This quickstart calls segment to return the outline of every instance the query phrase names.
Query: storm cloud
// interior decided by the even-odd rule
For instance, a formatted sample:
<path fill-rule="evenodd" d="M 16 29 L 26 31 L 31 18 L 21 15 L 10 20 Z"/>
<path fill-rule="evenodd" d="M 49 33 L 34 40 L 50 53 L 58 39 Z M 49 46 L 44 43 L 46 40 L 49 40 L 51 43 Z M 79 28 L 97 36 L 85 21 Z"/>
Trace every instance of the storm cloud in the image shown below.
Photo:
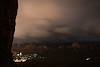
<path fill-rule="evenodd" d="M 88 36 L 92 37 L 92 36 L 96 37 L 100 37 L 100 8 L 100 4 L 99 0 L 19 0 L 19 6 L 17 18 L 16 23 L 16 27 L 15 38 L 27 39 L 27 37 L 38 38 L 47 38 L 52 37 L 52 38 L 56 36 L 57 37 L 61 37 L 59 38 L 66 37 L 64 38 L 71 37 L 90 37 Z"/>

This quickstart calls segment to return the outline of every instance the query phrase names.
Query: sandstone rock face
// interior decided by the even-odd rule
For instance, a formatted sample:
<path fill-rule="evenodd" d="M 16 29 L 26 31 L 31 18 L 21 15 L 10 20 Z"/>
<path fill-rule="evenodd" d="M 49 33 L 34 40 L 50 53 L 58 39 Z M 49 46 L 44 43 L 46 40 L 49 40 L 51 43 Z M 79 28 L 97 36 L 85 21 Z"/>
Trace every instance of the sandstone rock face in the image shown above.
<path fill-rule="evenodd" d="M 12 57 L 11 50 L 13 38 L 14 33 L 15 29 L 15 21 L 17 13 L 18 4 L 17 0 L 1 0 L 0 3 L 0 64 L 8 64 L 12 63 Z"/>

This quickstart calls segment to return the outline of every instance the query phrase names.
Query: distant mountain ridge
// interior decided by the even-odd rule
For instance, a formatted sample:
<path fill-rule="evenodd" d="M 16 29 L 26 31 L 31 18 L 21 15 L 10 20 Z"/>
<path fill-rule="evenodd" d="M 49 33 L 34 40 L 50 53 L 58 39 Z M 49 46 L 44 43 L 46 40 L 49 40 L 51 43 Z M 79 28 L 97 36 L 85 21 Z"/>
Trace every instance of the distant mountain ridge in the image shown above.
<path fill-rule="evenodd" d="M 55 37 L 41 38 L 36 38 L 28 37 L 24 39 L 18 38 L 14 38 L 14 43 L 20 43 L 18 44 L 25 43 L 33 43 L 46 44 L 64 44 L 70 42 L 100 42 L 100 37 L 90 36 L 77 36 L 73 37 L 68 37 L 70 38 L 64 37 Z"/>

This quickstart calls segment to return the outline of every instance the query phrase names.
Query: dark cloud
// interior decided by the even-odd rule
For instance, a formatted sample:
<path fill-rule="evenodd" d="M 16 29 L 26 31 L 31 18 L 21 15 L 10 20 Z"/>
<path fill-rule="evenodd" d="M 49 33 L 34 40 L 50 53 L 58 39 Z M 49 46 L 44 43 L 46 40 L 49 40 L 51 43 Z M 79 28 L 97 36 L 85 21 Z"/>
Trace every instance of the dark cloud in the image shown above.
<path fill-rule="evenodd" d="M 44 41 L 47 40 L 52 40 L 54 38 L 56 41 L 57 37 L 61 40 L 61 39 L 63 40 L 70 37 L 74 38 L 73 37 L 81 39 L 84 38 L 84 39 L 99 38 L 100 36 L 100 8 L 100 1 L 98 0 L 20 0 L 19 3 L 19 9 L 17 19 L 17 24 L 16 29 L 15 38 L 27 39 L 27 37 L 31 37 L 36 41 L 39 39 L 37 38 L 43 39 L 44 37 Z"/>

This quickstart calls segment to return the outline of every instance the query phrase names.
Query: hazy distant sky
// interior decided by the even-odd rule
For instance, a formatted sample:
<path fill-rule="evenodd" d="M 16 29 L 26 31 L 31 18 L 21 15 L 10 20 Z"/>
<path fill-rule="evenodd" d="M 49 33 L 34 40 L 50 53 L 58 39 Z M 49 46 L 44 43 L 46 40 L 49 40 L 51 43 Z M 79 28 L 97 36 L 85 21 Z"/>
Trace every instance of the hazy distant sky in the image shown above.
<path fill-rule="evenodd" d="M 15 36 L 17 38 L 21 38 L 23 39 L 28 37 L 37 38 L 45 38 L 54 37 L 56 34 L 58 37 L 62 37 L 67 36 L 65 37 L 74 36 L 95 36 L 100 37 L 100 1 L 98 0 L 19 0 L 19 8 L 18 12 L 16 29 Z"/>

